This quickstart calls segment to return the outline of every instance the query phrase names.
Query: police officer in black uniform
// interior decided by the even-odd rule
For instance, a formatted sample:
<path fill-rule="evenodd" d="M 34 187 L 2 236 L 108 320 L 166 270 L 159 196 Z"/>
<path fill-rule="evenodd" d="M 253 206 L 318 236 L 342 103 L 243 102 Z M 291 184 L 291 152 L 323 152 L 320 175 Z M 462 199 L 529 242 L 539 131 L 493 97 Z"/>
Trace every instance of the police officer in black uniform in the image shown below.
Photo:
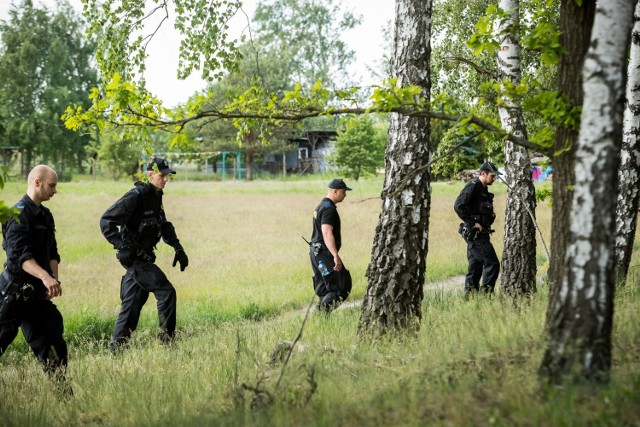
<path fill-rule="evenodd" d="M 173 225 L 166 218 L 162 202 L 163 190 L 167 183 L 170 175 L 176 173 L 164 159 L 156 157 L 151 160 L 147 167 L 148 183 L 136 182 L 134 187 L 123 196 L 104 213 L 100 221 L 100 228 L 106 239 L 113 245 L 117 252 L 117 258 L 126 271 L 121 282 L 121 307 L 110 344 L 110 349 L 114 352 L 126 344 L 131 334 L 137 327 L 141 310 L 151 292 L 157 300 L 159 324 L 158 338 L 163 342 L 170 342 L 174 337 L 176 325 L 176 291 L 160 268 L 154 264 L 155 258 L 154 248 L 161 238 L 176 250 L 172 266 L 180 265 L 180 270 L 184 271 L 188 264 L 188 258 L 177 236 Z"/>
<path fill-rule="evenodd" d="M 342 179 L 334 179 L 328 184 L 329 190 L 327 196 L 319 203 L 314 212 L 312 234 L 310 248 L 310 255 L 311 263 L 314 274 L 314 290 L 320 299 L 318 309 L 325 312 L 329 312 L 335 308 L 348 297 L 352 286 L 350 273 L 343 265 L 339 252 L 342 243 L 341 238 L 341 222 L 336 205 L 344 200 L 347 191 L 351 190 Z M 326 270 L 322 273 L 320 266 Z"/>
<path fill-rule="evenodd" d="M 468 271 L 465 280 L 465 295 L 469 296 L 472 292 L 480 291 L 480 280 L 482 276 L 483 291 L 489 294 L 493 293 L 496 281 L 499 275 L 499 261 L 495 251 L 490 241 L 491 226 L 496 218 L 493 207 L 493 194 L 488 191 L 488 186 L 492 184 L 500 173 L 496 165 L 490 162 L 484 162 L 480 168 L 480 175 L 468 183 L 457 198 L 454 205 L 454 210 L 463 221 L 459 231 L 467 243 Z"/>
<path fill-rule="evenodd" d="M 26 341 L 40 362 L 44 363 L 45 371 L 62 386 L 61 392 L 71 393 L 71 388 L 64 382 L 68 356 L 67 345 L 63 337 L 63 317 L 51 299 L 63 295 L 58 273 L 58 265 L 60 261 L 55 234 L 55 224 L 51 211 L 41 203 L 50 199 L 57 193 L 57 173 L 48 166 L 38 165 L 29 173 L 27 193 L 14 207 L 18 212 L 4 223 L 2 228 L 3 236 L 2 246 L 6 253 L 6 261 L 0 279 L 0 354 L 3 354 L 18 334 L 19 327 L 22 331 Z"/>

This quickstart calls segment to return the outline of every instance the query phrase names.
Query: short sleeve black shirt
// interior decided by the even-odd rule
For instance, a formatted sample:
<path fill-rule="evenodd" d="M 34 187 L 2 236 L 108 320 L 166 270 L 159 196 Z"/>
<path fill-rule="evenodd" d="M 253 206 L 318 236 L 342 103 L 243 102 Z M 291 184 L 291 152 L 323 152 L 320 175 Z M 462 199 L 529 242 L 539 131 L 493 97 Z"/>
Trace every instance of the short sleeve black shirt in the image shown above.
<path fill-rule="evenodd" d="M 337 249 L 339 250 L 341 246 L 341 221 L 335 204 L 328 198 L 324 198 L 315 209 L 313 219 L 313 227 L 311 241 L 314 243 L 320 242 L 324 243 L 323 239 L 322 230 L 321 228 L 323 224 L 327 224 L 333 226 L 333 233 Z"/>

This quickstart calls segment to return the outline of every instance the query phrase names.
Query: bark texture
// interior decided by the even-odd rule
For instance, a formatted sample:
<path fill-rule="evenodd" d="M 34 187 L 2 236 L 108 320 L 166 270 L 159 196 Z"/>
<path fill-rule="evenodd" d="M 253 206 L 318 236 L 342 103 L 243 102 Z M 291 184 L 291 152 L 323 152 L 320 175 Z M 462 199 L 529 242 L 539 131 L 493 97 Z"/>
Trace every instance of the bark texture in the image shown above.
<path fill-rule="evenodd" d="M 430 159 L 429 142 L 429 118 L 414 118 L 393 114 L 389 131 L 389 141 L 386 153 L 386 167 L 381 209 L 373 244 L 371 261 L 367 270 L 368 283 L 359 324 L 359 334 L 378 336 L 394 331 L 413 332 L 419 328 L 428 242 L 428 230 L 431 199 L 430 170 L 427 166 Z M 398 85 L 416 85 L 422 88 L 421 97 L 430 97 L 430 72 L 431 0 L 397 0 L 396 5 L 394 48 L 391 66 L 394 77 L 398 78 Z"/>
<path fill-rule="evenodd" d="M 576 183 L 571 206 L 569 238 L 565 258 L 563 279 L 554 300 L 550 301 L 549 316 L 549 341 L 541 366 L 541 374 L 554 384 L 572 381 L 602 382 L 608 380 L 611 366 L 611 334 L 613 319 L 613 301 L 615 285 L 615 272 L 614 265 L 616 192 L 610 190 L 616 186 L 620 155 L 626 74 L 626 55 L 632 24 L 633 4 L 627 0 L 612 0 L 598 4 L 588 52 L 585 59 L 583 74 L 584 98 L 581 126 L 576 153 L 575 179 Z M 613 27 L 620 31 L 610 31 Z"/>
<path fill-rule="evenodd" d="M 554 150 L 552 161 L 553 173 L 551 242 L 550 246 L 551 258 L 549 262 L 548 278 L 550 289 L 550 299 L 553 299 L 562 280 L 564 256 L 567 245 L 569 230 L 569 218 L 572 196 L 572 189 L 575 183 L 574 168 L 575 149 L 578 137 L 578 130 L 565 127 L 559 127 L 555 135 Z M 589 43 L 595 12 L 596 0 L 584 0 L 580 7 L 575 0 L 561 0 L 560 16 L 561 44 L 567 49 L 566 53 L 560 56 L 558 71 L 558 89 L 561 95 L 566 96 L 573 105 L 578 106 L 583 104 L 582 68 Z"/>
<path fill-rule="evenodd" d="M 618 284 L 626 281 L 629 269 L 637 225 L 640 191 L 640 40 L 640 2 L 637 1 L 634 16 L 634 25 L 632 29 L 630 55 L 627 74 L 626 105 L 623 122 L 623 134 L 621 156 L 621 162 L 618 175 L 619 183 L 616 216 L 616 272 Z"/>
<path fill-rule="evenodd" d="M 505 168 L 508 187 L 505 216 L 504 245 L 502 260 L 502 270 L 501 285 L 503 292 L 514 298 L 528 295 L 535 291 L 536 267 L 536 231 L 534 223 L 535 215 L 535 191 L 531 176 L 531 163 L 527 150 L 506 140 L 505 147 Z M 521 79 L 521 64 L 518 28 L 519 24 L 519 0 L 499 0 L 499 7 L 511 16 L 501 26 L 502 38 L 498 55 L 498 70 L 501 77 L 515 86 L 519 84 Z M 520 103 L 505 95 L 499 107 L 499 115 L 503 129 L 521 138 L 527 138 L 527 134 Z"/>

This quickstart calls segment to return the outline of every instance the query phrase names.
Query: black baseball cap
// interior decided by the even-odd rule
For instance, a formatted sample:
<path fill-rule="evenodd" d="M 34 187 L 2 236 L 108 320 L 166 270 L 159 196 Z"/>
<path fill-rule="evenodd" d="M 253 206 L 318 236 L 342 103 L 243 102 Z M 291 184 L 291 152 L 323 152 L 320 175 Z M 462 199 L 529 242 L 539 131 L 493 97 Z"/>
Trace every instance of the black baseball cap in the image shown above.
<path fill-rule="evenodd" d="M 490 162 L 486 162 L 481 165 L 481 166 L 479 170 L 481 171 L 485 171 L 498 175 L 502 175 L 498 168 L 494 163 Z"/>
<path fill-rule="evenodd" d="M 352 189 L 347 186 L 343 179 L 334 179 L 329 183 L 328 187 L 332 189 L 343 189 L 348 191 Z"/>
<path fill-rule="evenodd" d="M 171 174 L 176 174 L 176 171 L 170 168 L 166 160 L 158 157 L 154 157 L 147 165 L 147 171 L 153 171 L 155 170 L 154 166 L 157 166 L 158 173 Z"/>

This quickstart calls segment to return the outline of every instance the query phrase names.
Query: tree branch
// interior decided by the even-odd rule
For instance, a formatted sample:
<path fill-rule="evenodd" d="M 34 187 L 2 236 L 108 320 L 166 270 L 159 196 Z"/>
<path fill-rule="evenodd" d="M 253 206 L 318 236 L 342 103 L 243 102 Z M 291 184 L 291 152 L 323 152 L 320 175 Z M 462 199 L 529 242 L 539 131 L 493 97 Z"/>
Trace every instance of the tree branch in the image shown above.
<path fill-rule="evenodd" d="M 460 62 L 468 65 L 473 68 L 479 73 L 490 77 L 497 80 L 498 79 L 498 75 L 486 69 L 479 66 L 479 65 L 468 59 L 460 56 L 451 56 L 443 58 L 446 60 Z"/>
<path fill-rule="evenodd" d="M 158 10 L 164 8 L 165 10 L 165 15 L 158 24 L 155 29 L 152 33 L 144 37 L 145 43 L 142 49 L 146 56 L 146 52 L 148 45 L 156 34 L 160 29 L 164 21 L 168 20 L 168 11 L 166 2 L 163 2 L 162 5 L 157 6 L 146 16 L 139 21 L 139 23 L 148 18 L 152 15 Z"/>
<path fill-rule="evenodd" d="M 110 121 L 112 125 L 142 127 L 151 125 L 157 128 L 179 127 L 180 131 L 188 123 L 207 118 L 232 120 L 237 119 L 259 119 L 292 122 L 299 122 L 305 119 L 325 115 L 361 115 L 371 113 L 391 112 L 411 117 L 420 117 L 455 122 L 464 119 L 468 122 L 486 131 L 491 132 L 524 148 L 541 151 L 548 155 L 548 150 L 521 137 L 511 134 L 496 126 L 476 116 L 459 115 L 436 112 L 424 109 L 401 106 L 386 110 L 378 108 L 333 108 L 326 110 L 313 110 L 306 112 L 288 112 L 284 111 L 273 113 L 251 112 L 226 112 L 218 110 L 207 110 L 179 120 L 164 120 L 150 117 L 131 109 L 130 114 L 142 120 L 137 122 L 122 122 L 118 123 Z"/>

